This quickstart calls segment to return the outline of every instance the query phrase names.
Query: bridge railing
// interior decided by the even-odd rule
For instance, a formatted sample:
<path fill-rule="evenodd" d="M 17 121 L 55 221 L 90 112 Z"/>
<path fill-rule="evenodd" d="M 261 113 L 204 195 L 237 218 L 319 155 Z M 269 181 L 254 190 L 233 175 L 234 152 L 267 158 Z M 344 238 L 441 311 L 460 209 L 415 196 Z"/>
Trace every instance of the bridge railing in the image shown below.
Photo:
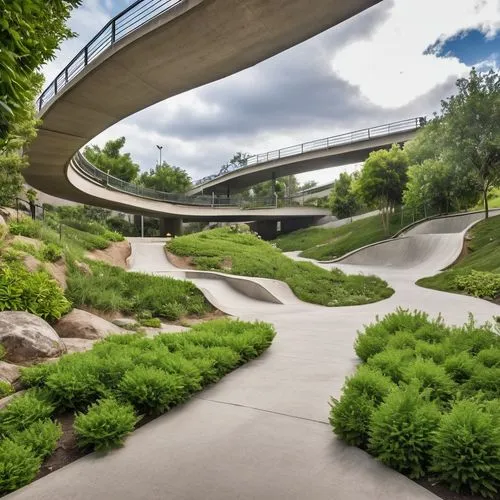
<path fill-rule="evenodd" d="M 44 106 L 65 87 L 89 64 L 105 51 L 113 47 L 115 43 L 158 16 L 173 8 L 186 0 L 137 0 L 107 23 L 92 39 L 70 62 L 45 89 L 37 100 L 37 108 L 40 112 Z"/>
<path fill-rule="evenodd" d="M 221 196 L 213 194 L 209 195 L 188 196 L 183 193 L 170 193 L 156 190 L 132 183 L 126 182 L 99 169 L 86 159 L 84 155 L 79 152 L 73 158 L 71 164 L 79 173 L 93 182 L 98 184 L 106 188 L 148 199 L 176 204 L 217 208 L 231 207 L 246 210 L 261 208 L 271 208 L 295 206 L 298 205 L 292 198 L 278 198 L 275 196 L 245 198 L 237 195 L 232 197 Z"/>
<path fill-rule="evenodd" d="M 227 172 L 226 171 L 211 175 L 198 180 L 193 183 L 196 186 L 211 181 L 235 171 L 241 170 L 255 165 L 268 162 L 279 159 L 298 155 L 313 151 L 326 150 L 333 147 L 364 141 L 379 137 L 389 136 L 398 133 L 416 130 L 424 125 L 427 120 L 423 117 L 416 117 L 391 123 L 337 135 L 287 147 L 248 157 L 242 166 L 235 168 Z"/>

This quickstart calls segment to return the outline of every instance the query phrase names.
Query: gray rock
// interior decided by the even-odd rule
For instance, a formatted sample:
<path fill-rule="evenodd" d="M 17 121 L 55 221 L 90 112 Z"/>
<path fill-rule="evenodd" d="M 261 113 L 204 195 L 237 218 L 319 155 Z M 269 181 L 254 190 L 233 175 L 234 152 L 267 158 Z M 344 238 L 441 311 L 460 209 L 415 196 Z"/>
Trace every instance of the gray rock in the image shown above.
<path fill-rule="evenodd" d="M 13 362 L 23 362 L 30 361 L 42 358 L 49 358 L 59 356 L 65 352 L 65 347 L 58 335 L 50 325 L 42 319 L 34 315 L 27 312 L 15 311 L 5 311 L 0 313 L 0 342 L 6 350 L 5 360 Z"/>
<path fill-rule="evenodd" d="M 112 323 L 117 326 L 120 327 L 126 327 L 130 325 L 134 325 L 138 322 L 135 319 L 131 318 L 118 318 L 113 320 L 112 319 Z"/>
<path fill-rule="evenodd" d="M 72 338 L 65 338 L 64 340 L 67 350 L 68 354 L 80 352 L 84 352 L 92 349 L 94 343 L 98 341 L 98 339 L 94 339 Z"/>
<path fill-rule="evenodd" d="M 8 363 L 0 360 L 0 379 L 12 384 L 18 380 L 20 376 L 20 367 L 14 364 Z"/>
<path fill-rule="evenodd" d="M 73 309 L 70 313 L 61 318 L 54 327 L 59 336 L 63 338 L 98 339 L 104 338 L 110 334 L 119 333 L 126 333 L 123 329 L 100 317 L 85 311 L 77 309 Z"/>

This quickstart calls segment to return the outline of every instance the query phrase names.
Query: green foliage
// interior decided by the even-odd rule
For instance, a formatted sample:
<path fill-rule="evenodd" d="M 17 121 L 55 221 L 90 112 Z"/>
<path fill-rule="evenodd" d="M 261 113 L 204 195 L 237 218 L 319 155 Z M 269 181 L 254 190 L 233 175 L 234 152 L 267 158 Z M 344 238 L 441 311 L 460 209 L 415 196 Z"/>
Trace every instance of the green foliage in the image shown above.
<path fill-rule="evenodd" d="M 496 368 L 500 368 L 500 347 L 494 347 L 485 349 L 478 352 L 476 359 L 485 366 L 491 368 L 495 367 Z"/>
<path fill-rule="evenodd" d="M 24 430 L 12 435 L 11 439 L 17 443 L 31 450 L 39 458 L 44 459 L 53 453 L 57 446 L 58 441 L 62 435 L 62 430 L 61 425 L 50 420 L 46 419 L 47 420 L 38 420 Z"/>
<path fill-rule="evenodd" d="M 425 475 L 430 464 L 432 447 L 435 430 L 441 418 L 440 412 L 434 404 L 426 400 L 415 385 L 410 385 L 394 389 L 380 406 L 373 414 L 371 423 L 369 447 L 371 452 L 382 462 L 412 478 L 419 478 Z"/>
<path fill-rule="evenodd" d="M 213 264 L 219 266 L 218 270 L 237 275 L 262 277 L 281 280 L 287 283 L 298 297 L 305 301 L 330 306 L 351 305 L 369 303 L 388 297 L 394 292 L 381 280 L 375 276 L 347 275 L 337 269 L 328 271 L 308 262 L 296 262 L 283 255 L 278 249 L 249 233 L 237 233 L 228 228 L 222 228 L 175 238 L 168 245 L 168 250 L 176 255 L 193 257 L 194 264 L 200 257 L 212 259 Z M 223 265 L 227 261 L 231 265 Z"/>
<path fill-rule="evenodd" d="M 9 439 L 4 439 L 0 444 L 0 494 L 5 494 L 15 490 L 31 482 L 37 474 L 41 465 L 41 458 L 28 448 Z"/>
<path fill-rule="evenodd" d="M 169 193 L 182 193 L 188 190 L 191 185 L 191 180 L 189 174 L 184 170 L 178 167 L 172 166 L 165 162 L 160 165 L 156 165 L 155 169 L 150 169 L 149 172 L 143 172 L 139 178 L 140 184 L 148 188 Z"/>
<path fill-rule="evenodd" d="M 496 418 L 487 411 L 485 407 L 472 401 L 458 401 L 453 407 L 450 413 L 443 417 L 437 431 L 436 438 L 436 443 L 433 450 L 433 472 L 454 491 L 461 491 L 465 493 L 479 494 L 488 498 L 496 498 L 500 488 L 500 427 Z"/>
<path fill-rule="evenodd" d="M 63 252 L 61 247 L 53 243 L 49 243 L 42 246 L 41 253 L 43 260 L 51 262 L 55 262 L 62 258 Z"/>
<path fill-rule="evenodd" d="M 45 399 L 40 391 L 30 390 L 24 394 L 16 397 L 11 401 L 7 407 L 0 412 L 0 434 L 4 435 L 17 431 L 25 430 L 37 421 L 46 419 L 50 417 L 54 410 L 54 406 Z"/>
<path fill-rule="evenodd" d="M 334 183 L 329 196 L 329 203 L 333 214 L 337 216 L 337 218 L 341 219 L 353 216 L 360 206 L 360 203 L 353 188 L 353 176 L 343 172 Z"/>
<path fill-rule="evenodd" d="M 477 297 L 485 297 L 493 299 L 500 295 L 500 274 L 493 273 L 486 271 L 478 271 L 471 269 L 467 273 L 458 275 L 455 278 L 454 283 L 457 289 L 465 291 L 469 295 Z"/>
<path fill-rule="evenodd" d="M 79 446 L 83 448 L 91 447 L 92 449 L 100 451 L 107 450 L 122 445 L 126 436 L 132 432 L 138 419 L 135 414 L 133 407 L 129 404 L 120 403 L 110 398 L 101 400 L 91 406 L 86 413 L 79 413 L 76 417 L 73 425 Z"/>
<path fill-rule="evenodd" d="M 138 273 L 130 273 L 120 268 L 111 266 L 98 262 L 91 262 L 90 266 L 93 271 L 91 276 L 83 275 L 76 269 L 70 270 L 67 282 L 67 289 L 66 294 L 76 307 L 84 305 L 103 311 L 120 311 L 124 313 L 133 314 L 146 310 L 156 317 L 176 320 L 185 315 L 203 315 L 212 309 L 200 291 L 191 282 L 176 280 L 171 278 L 154 276 Z"/>
<path fill-rule="evenodd" d="M 380 370 L 385 375 L 389 377 L 394 381 L 397 382 L 403 378 L 404 371 L 413 358 L 413 351 L 410 349 L 398 350 L 400 349 L 386 349 L 369 358 L 367 363 L 371 368 Z"/>
<path fill-rule="evenodd" d="M 89 162 L 104 172 L 108 173 L 112 176 L 127 182 L 135 181 L 141 168 L 132 160 L 130 153 L 120 153 L 126 142 L 125 136 L 117 139 L 107 141 L 102 150 L 98 145 L 93 145 L 85 147 L 83 154 Z"/>
<path fill-rule="evenodd" d="M 3 398 L 13 393 L 15 391 L 10 383 L 3 380 L 0 380 L 0 398 Z"/>
<path fill-rule="evenodd" d="M 460 352 L 460 353 L 447 357 L 443 363 L 444 368 L 453 381 L 457 383 L 462 384 L 471 378 L 477 366 L 477 362 L 471 355 L 466 352 Z"/>
<path fill-rule="evenodd" d="M 17 221 L 13 220 L 9 222 L 9 229 L 11 234 L 15 235 L 19 235 L 31 238 L 40 238 L 41 234 L 41 224 L 38 222 L 26 217 L 24 217 Z"/>
<path fill-rule="evenodd" d="M 70 309 L 71 305 L 64 295 L 57 283 L 48 273 L 41 271 L 31 273 L 19 264 L 12 264 L 0 266 L 0 310 L 26 311 L 41 317 L 48 321 L 53 321 L 58 319 Z"/>
<path fill-rule="evenodd" d="M 141 326 L 155 328 L 160 328 L 161 326 L 161 322 L 159 318 L 146 318 L 138 320 Z"/>

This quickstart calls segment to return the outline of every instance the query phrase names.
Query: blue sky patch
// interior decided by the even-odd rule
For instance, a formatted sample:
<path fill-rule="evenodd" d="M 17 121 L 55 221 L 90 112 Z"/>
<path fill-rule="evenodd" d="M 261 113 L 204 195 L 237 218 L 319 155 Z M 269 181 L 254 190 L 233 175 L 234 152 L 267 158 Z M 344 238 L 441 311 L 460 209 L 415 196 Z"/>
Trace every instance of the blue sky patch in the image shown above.
<path fill-rule="evenodd" d="M 487 38 L 480 30 L 472 29 L 473 30 L 462 31 L 451 37 L 443 41 L 439 40 L 427 48 L 424 53 L 427 54 L 434 54 L 440 57 L 455 57 L 468 66 L 471 66 L 487 59 L 493 59 L 500 62 L 500 32 L 496 34 L 494 38 Z"/>

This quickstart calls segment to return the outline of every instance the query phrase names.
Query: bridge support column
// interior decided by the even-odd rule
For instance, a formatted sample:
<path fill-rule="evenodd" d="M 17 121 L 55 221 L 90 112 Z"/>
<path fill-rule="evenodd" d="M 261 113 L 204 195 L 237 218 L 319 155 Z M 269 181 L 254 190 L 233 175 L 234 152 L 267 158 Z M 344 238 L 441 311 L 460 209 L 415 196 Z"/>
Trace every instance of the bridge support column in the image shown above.
<path fill-rule="evenodd" d="M 260 220 L 254 222 L 250 224 L 251 229 L 256 232 L 262 239 L 267 240 L 271 240 L 277 237 L 277 220 Z"/>
<path fill-rule="evenodd" d="M 172 219 L 174 218 L 160 218 L 160 236 L 163 237 L 168 233 L 173 236 L 178 236 L 182 235 L 183 231 L 182 219 L 178 218 Z"/>

